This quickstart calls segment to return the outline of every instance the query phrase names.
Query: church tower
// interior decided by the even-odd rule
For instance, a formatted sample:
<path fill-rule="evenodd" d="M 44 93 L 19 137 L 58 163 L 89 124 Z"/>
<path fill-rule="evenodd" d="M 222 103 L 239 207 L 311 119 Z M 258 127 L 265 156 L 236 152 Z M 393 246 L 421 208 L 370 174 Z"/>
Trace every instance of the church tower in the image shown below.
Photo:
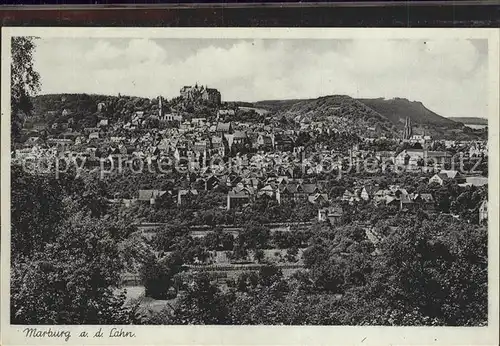
<path fill-rule="evenodd" d="M 409 140 L 412 136 L 412 126 L 411 121 L 409 117 L 407 117 L 405 123 L 405 125 L 403 135 L 403 140 Z"/>
<path fill-rule="evenodd" d="M 163 105 L 162 98 L 163 97 L 159 96 L 158 114 L 159 119 L 162 119 L 163 117 Z"/>

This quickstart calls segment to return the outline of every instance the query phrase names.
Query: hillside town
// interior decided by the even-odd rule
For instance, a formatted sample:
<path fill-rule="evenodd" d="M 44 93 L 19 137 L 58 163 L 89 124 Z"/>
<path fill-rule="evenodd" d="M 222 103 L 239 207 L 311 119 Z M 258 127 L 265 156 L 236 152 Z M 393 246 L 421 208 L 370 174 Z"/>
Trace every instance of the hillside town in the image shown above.
<path fill-rule="evenodd" d="M 221 94 L 217 89 L 196 85 L 182 87 L 178 97 L 168 100 L 162 96 L 152 99 L 79 95 L 41 95 L 46 101 L 30 119 L 25 118 L 17 139 L 13 144 L 12 163 L 27 172 L 43 176 L 75 176 L 86 182 L 79 198 L 93 197 L 90 210 L 101 218 L 122 220 L 139 255 L 120 274 L 120 286 L 127 289 L 127 300 L 130 304 L 140 300 L 142 314 L 161 314 L 169 302 L 178 300 L 186 292 L 174 277 L 191 273 L 207 273 L 216 286 L 226 289 L 232 285 L 251 285 L 245 275 L 260 273 L 270 265 L 288 278 L 306 270 L 314 273 L 318 266 L 311 254 L 316 236 L 339 229 L 361 231 L 361 237 L 371 244 L 370 256 L 380 256 L 380 243 L 404 224 L 405 215 L 430 220 L 436 218 L 484 228 L 487 224 L 488 149 L 485 130 L 472 130 L 460 125 L 443 130 L 445 134 L 435 138 L 431 126 L 413 123 L 410 117 L 401 113 L 398 125 L 366 118 L 361 126 L 351 126 L 345 119 L 345 104 L 357 111 L 360 102 L 335 97 L 329 113 L 287 116 L 287 110 L 235 102 L 222 102 Z M 170 268 L 174 253 L 180 253 L 180 263 Z M 342 288 L 332 290 L 338 299 L 344 294 Z M 363 114 L 375 113 L 363 106 Z M 83 96 L 87 108 L 81 107 Z"/>
<path fill-rule="evenodd" d="M 329 196 L 325 175 L 338 172 L 337 181 L 343 175 L 366 173 L 382 175 L 388 173 L 419 175 L 430 183 L 440 185 L 452 181 L 464 188 L 468 186 L 481 187 L 488 183 L 487 175 L 479 169 L 487 163 L 487 146 L 485 141 L 476 140 L 462 141 L 432 139 L 430 135 L 414 134 L 410 118 L 406 118 L 401 138 L 373 137 L 358 137 L 350 140 L 351 146 L 343 148 L 319 141 L 306 148 L 305 144 L 325 134 L 332 138 L 347 136 L 340 128 L 325 128 L 301 122 L 284 127 L 273 121 L 272 116 L 263 117 L 269 125 L 257 122 L 233 120 L 236 113 L 269 112 L 247 107 L 224 107 L 218 90 L 196 85 L 183 87 L 180 91 L 180 98 L 190 104 L 204 101 L 210 108 L 206 117 L 195 117 L 187 111 L 177 112 L 168 109 L 162 96 L 150 102 L 157 104 L 157 114 L 146 114 L 144 110 L 135 110 L 128 121 L 121 119 L 111 122 L 106 103 L 100 102 L 95 105 L 97 120 L 93 127 L 83 127 L 80 132 L 71 126 L 78 115 L 72 109 L 52 110 L 48 114 L 60 113 L 68 123 L 38 123 L 24 129 L 26 139 L 22 145 L 16 146 L 12 161 L 29 165 L 36 162 L 35 169 L 51 169 L 39 164 L 55 165 L 56 161 L 66 163 L 57 169 L 67 169 L 71 163 L 84 170 L 101 167 L 100 178 L 107 179 L 106 175 L 125 174 L 127 170 L 147 167 L 162 175 L 170 175 L 174 184 L 170 190 L 161 190 L 159 186 L 138 190 L 131 194 L 117 192 L 110 201 L 127 205 L 145 202 L 154 204 L 160 199 L 171 199 L 181 206 L 183 199 L 199 191 L 227 190 L 227 210 L 243 206 L 261 197 L 272 198 L 279 204 L 284 200 L 306 200 L 312 204 L 369 201 L 373 203 L 399 204 L 407 207 L 424 199 L 420 194 L 408 194 L 404 186 L 381 187 L 377 182 L 356 184 L 338 196 Z M 163 125 L 154 128 L 148 124 L 153 118 Z M 380 142 L 394 150 L 379 150 Z M 464 162 L 475 165 L 474 169 L 464 169 Z M 433 200 L 432 195 L 424 193 L 427 203 Z"/>

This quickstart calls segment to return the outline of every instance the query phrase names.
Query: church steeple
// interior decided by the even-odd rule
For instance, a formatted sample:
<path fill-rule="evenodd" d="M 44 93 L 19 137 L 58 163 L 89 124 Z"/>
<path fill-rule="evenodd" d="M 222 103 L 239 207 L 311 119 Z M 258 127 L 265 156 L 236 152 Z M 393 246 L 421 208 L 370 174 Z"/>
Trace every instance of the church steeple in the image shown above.
<path fill-rule="evenodd" d="M 403 140 L 409 140 L 412 136 L 412 128 L 411 119 L 408 117 L 407 116 L 405 123 L 405 125 L 403 135 Z"/>
<path fill-rule="evenodd" d="M 159 104 L 158 109 L 159 107 L 158 114 L 158 115 L 160 119 L 163 117 L 163 105 L 162 98 L 163 97 L 159 96 Z"/>

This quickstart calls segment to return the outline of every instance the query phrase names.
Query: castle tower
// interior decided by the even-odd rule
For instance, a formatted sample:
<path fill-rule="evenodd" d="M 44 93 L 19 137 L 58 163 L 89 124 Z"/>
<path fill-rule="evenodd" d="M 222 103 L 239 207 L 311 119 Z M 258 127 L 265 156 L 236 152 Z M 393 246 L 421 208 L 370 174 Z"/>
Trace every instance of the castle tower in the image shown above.
<path fill-rule="evenodd" d="M 411 121 L 409 117 L 407 117 L 405 123 L 405 125 L 403 135 L 403 140 L 409 140 L 412 136 L 412 126 Z"/>

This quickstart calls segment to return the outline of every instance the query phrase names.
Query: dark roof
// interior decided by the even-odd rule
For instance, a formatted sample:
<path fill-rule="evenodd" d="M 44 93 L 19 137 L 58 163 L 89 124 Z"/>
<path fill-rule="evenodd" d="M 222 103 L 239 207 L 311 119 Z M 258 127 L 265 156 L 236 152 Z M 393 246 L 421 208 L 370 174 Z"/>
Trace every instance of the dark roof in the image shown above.
<path fill-rule="evenodd" d="M 247 138 L 247 134 L 244 132 L 240 131 L 236 131 L 234 134 L 234 138 Z"/>
<path fill-rule="evenodd" d="M 229 132 L 232 126 L 231 127 L 231 123 L 218 123 L 217 126 L 217 131 Z"/>
<path fill-rule="evenodd" d="M 285 191 L 289 193 L 296 193 L 299 185 L 294 183 L 292 183 L 287 185 L 286 186 Z"/>
<path fill-rule="evenodd" d="M 449 180 L 449 178 L 447 174 L 443 173 L 438 173 L 437 176 L 438 176 L 443 180 Z"/>
<path fill-rule="evenodd" d="M 302 184 L 302 189 L 304 192 L 305 193 L 314 193 L 318 188 L 319 187 L 315 184 Z"/>

